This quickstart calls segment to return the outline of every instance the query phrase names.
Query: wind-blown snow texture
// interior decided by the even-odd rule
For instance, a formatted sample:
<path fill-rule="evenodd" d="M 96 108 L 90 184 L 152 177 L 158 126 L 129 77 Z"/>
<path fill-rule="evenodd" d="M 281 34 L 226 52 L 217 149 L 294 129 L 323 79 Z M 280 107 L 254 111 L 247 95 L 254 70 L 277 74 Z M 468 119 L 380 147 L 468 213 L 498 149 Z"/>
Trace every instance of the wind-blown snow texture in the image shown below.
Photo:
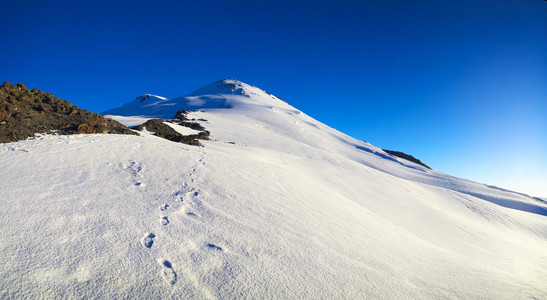
<path fill-rule="evenodd" d="M 132 125 L 152 117 L 172 118 L 179 109 L 200 109 L 188 115 L 199 120 L 211 133 L 212 141 L 202 141 L 204 147 L 187 146 L 146 134 L 142 136 L 100 135 L 52 136 L 0 145 L 0 260 L 0 298 L 20 297 L 63 298 L 315 298 L 467 298 L 517 299 L 547 297 L 547 205 L 528 196 L 460 179 L 434 171 L 385 153 L 379 148 L 347 136 L 313 119 L 274 96 L 235 80 L 215 82 L 187 96 L 169 99 L 156 96 L 140 97 L 122 107 L 108 111 L 117 121 Z"/>

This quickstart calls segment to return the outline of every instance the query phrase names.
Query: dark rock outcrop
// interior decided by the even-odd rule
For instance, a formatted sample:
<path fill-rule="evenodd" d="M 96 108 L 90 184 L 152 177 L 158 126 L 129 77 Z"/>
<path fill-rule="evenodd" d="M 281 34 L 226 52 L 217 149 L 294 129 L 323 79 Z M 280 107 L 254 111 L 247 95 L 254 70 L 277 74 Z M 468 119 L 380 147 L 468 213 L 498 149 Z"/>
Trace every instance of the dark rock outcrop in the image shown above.
<path fill-rule="evenodd" d="M 186 110 L 179 110 L 181 111 L 177 111 L 176 115 L 174 116 L 174 120 L 176 120 L 179 125 L 183 126 L 199 131 L 205 131 L 206 129 L 200 123 L 194 122 L 188 122 L 187 114 L 190 112 Z M 206 121 L 205 119 L 201 119 L 202 121 Z M 194 120 L 196 119 L 191 119 Z"/>
<path fill-rule="evenodd" d="M 0 88 L 0 143 L 4 143 L 26 139 L 40 133 L 78 134 L 89 133 L 127 134 L 138 135 L 120 123 L 101 115 L 84 110 L 65 100 L 56 98 L 53 94 L 34 89 L 30 92 L 21 82 L 15 85 L 5 82 Z"/>
<path fill-rule="evenodd" d="M 171 127 L 163 122 L 166 121 L 159 119 L 151 119 L 144 123 L 135 127 L 135 129 L 141 131 L 144 129 L 154 133 L 154 135 L 176 142 L 192 145 L 201 146 L 200 140 L 208 140 L 210 135 L 209 131 L 204 131 L 197 134 L 191 135 L 183 135 L 175 130 Z"/>
<path fill-rule="evenodd" d="M 385 152 L 400 158 L 402 158 L 420 165 L 425 167 L 429 169 L 432 169 L 418 159 L 412 156 L 402 152 L 398 151 L 382 149 Z"/>

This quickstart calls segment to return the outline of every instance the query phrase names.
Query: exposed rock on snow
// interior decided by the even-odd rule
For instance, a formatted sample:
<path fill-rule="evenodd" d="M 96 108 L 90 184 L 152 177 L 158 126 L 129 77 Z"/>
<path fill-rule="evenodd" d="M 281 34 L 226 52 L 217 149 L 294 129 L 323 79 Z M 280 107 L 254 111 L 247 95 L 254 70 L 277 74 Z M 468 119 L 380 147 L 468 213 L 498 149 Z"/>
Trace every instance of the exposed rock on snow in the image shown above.
<path fill-rule="evenodd" d="M 392 155 L 405 159 L 409 161 L 420 165 L 425 167 L 429 169 L 431 169 L 431 168 L 416 158 L 411 155 L 407 154 L 403 152 L 391 150 L 389 150 L 384 149 L 382 150 Z"/>
<path fill-rule="evenodd" d="M 190 145 L 201 146 L 199 140 L 208 140 L 210 133 L 207 131 L 200 132 L 196 134 L 184 135 L 177 131 L 162 120 L 158 119 L 151 119 L 142 124 L 135 127 L 135 129 L 141 131 L 145 130 L 152 133 L 156 136 L 164 138 L 174 142 L 178 142 Z M 192 123 L 183 121 L 179 121 L 178 124 L 196 130 L 204 130 L 204 127 L 197 123 Z"/>
<path fill-rule="evenodd" d="M 139 100 L 141 103 L 146 101 L 150 102 L 151 99 L 167 100 L 166 98 L 150 94 L 145 94 L 137 97 L 136 100 Z"/>
<path fill-rule="evenodd" d="M 189 122 L 187 116 L 189 112 L 185 110 L 181 110 L 176 112 L 174 119 L 178 121 L 177 124 L 199 131 L 205 131 L 205 127 L 203 127 L 200 123 L 194 122 Z M 201 118 L 200 121 L 206 121 L 205 119 Z"/>
<path fill-rule="evenodd" d="M 68 101 L 57 98 L 52 94 L 34 89 L 30 92 L 21 82 L 16 85 L 12 85 L 7 82 L 0 87 L 0 143 L 22 140 L 31 137 L 39 133 L 56 132 L 62 134 L 87 134 L 94 133 L 137 134 L 118 122 L 88 111 L 80 109 Z"/>

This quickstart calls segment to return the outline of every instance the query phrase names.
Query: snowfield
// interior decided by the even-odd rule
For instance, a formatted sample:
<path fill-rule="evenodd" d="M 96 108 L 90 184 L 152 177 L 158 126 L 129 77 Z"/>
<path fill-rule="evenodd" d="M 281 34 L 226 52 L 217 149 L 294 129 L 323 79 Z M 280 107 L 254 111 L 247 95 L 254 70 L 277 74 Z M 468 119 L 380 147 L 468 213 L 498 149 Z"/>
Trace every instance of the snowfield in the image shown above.
<path fill-rule="evenodd" d="M 315 120 L 280 99 L 257 88 L 234 80 L 217 81 L 185 97 L 169 99 L 146 94 L 123 106 L 106 112 L 113 118 L 131 127 L 154 117 L 169 119 L 180 109 L 200 110 L 188 114 L 211 132 L 211 140 L 198 147 L 175 143 L 146 133 L 140 136 L 104 135 L 41 136 L 35 139 L 0 145 L 0 298 L 62 298 L 231 299 L 235 298 L 300 299 L 425 299 L 547 299 L 547 205 L 529 196 L 449 176 L 393 156 L 368 143 L 354 139 Z M 169 124 L 186 135 L 196 131 L 177 125 Z"/>

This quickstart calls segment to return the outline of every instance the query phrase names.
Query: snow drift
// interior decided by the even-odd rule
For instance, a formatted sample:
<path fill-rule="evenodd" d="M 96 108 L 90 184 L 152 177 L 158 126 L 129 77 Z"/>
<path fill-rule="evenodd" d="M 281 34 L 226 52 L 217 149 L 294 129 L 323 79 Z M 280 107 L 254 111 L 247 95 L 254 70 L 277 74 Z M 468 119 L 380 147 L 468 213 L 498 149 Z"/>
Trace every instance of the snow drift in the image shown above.
<path fill-rule="evenodd" d="M 0 238 L 0 297 L 179 298 L 493 298 L 497 299 L 540 298 L 547 296 L 547 205 L 526 195 L 487 186 L 437 172 L 389 154 L 379 148 L 341 133 L 311 118 L 280 99 L 257 88 L 235 80 L 222 80 L 202 88 L 187 96 L 169 99 L 146 94 L 122 106 L 105 112 L 113 118 L 129 126 L 151 118 L 172 118 L 179 109 L 196 110 L 188 115 L 198 120 L 211 132 L 211 140 L 198 147 L 175 143 L 146 133 L 141 136 L 101 135 L 51 136 L 0 145 L 0 223 L 3 229 Z"/>

